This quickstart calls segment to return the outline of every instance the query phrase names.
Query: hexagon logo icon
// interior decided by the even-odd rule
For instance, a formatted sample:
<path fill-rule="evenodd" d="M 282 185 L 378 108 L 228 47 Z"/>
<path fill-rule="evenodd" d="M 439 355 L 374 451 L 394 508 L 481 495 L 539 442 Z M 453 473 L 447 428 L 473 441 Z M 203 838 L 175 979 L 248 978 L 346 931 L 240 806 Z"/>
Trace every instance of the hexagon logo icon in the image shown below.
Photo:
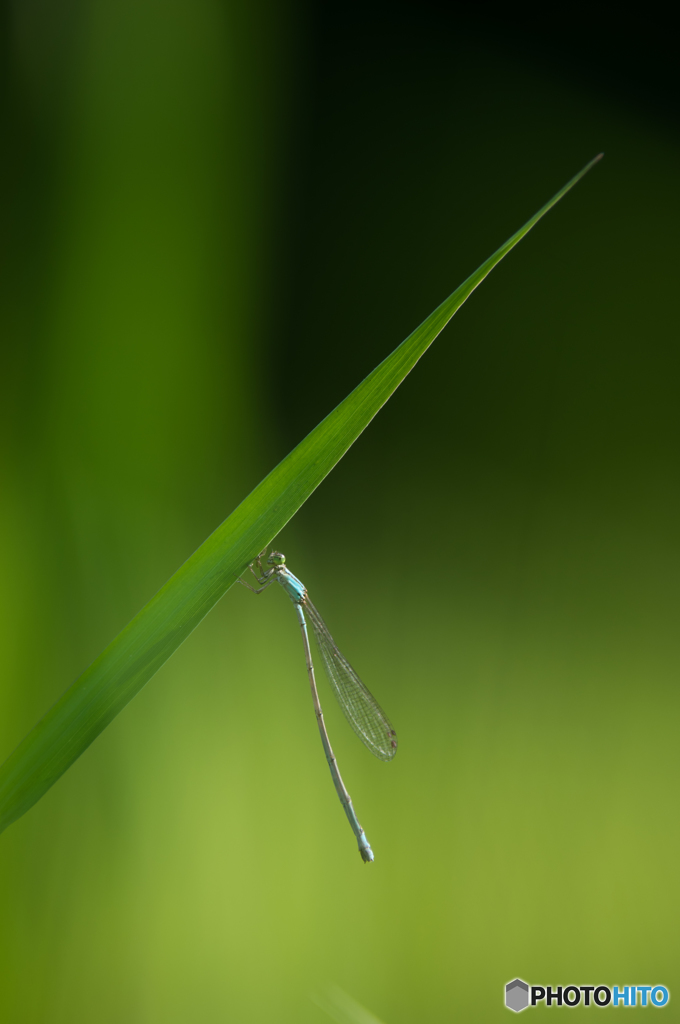
<path fill-rule="evenodd" d="M 515 1012 L 519 1012 L 528 1007 L 529 1003 L 529 985 L 518 978 L 505 985 L 505 1006 Z"/>

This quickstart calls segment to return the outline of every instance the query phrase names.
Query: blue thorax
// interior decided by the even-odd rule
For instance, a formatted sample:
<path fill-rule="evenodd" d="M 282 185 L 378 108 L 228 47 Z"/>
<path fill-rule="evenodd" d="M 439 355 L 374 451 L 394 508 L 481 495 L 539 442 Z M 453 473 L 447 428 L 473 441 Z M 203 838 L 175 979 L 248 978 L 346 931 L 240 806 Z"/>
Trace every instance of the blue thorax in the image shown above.
<path fill-rule="evenodd" d="M 294 603 L 299 604 L 304 603 L 307 593 L 306 589 L 303 583 L 287 569 L 284 566 L 277 569 L 277 579 L 280 584 Z"/>

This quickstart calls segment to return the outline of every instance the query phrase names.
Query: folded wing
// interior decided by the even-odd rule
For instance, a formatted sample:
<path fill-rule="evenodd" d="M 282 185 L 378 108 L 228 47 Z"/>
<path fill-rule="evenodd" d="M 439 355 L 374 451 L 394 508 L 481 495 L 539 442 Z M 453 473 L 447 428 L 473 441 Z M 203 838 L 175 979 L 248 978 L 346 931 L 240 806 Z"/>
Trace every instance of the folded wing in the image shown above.
<path fill-rule="evenodd" d="M 348 721 L 361 740 L 374 755 L 385 762 L 394 758 L 397 747 L 397 736 L 389 721 L 377 702 L 336 646 L 323 620 L 315 607 L 307 598 L 303 606 L 308 615 L 331 686 Z"/>

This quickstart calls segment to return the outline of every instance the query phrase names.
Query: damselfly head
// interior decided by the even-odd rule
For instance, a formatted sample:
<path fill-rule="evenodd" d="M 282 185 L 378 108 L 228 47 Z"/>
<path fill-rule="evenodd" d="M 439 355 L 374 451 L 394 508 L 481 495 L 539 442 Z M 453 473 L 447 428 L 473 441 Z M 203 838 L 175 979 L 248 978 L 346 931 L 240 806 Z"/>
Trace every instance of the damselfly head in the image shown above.
<path fill-rule="evenodd" d="M 285 565 L 285 556 L 281 553 L 276 551 L 272 551 L 267 560 L 267 563 L 272 566 Z"/>

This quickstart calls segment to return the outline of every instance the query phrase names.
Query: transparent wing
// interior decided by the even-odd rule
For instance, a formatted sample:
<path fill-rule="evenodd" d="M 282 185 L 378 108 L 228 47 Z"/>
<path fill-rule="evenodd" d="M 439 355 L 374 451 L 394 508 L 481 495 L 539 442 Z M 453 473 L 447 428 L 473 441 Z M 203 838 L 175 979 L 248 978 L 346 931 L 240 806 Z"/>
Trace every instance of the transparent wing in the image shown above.
<path fill-rule="evenodd" d="M 308 614 L 328 678 L 343 711 L 350 724 L 361 740 L 375 756 L 384 761 L 389 761 L 394 757 L 397 747 L 396 733 L 381 708 L 347 661 L 338 649 L 318 611 L 307 597 L 303 605 Z"/>

